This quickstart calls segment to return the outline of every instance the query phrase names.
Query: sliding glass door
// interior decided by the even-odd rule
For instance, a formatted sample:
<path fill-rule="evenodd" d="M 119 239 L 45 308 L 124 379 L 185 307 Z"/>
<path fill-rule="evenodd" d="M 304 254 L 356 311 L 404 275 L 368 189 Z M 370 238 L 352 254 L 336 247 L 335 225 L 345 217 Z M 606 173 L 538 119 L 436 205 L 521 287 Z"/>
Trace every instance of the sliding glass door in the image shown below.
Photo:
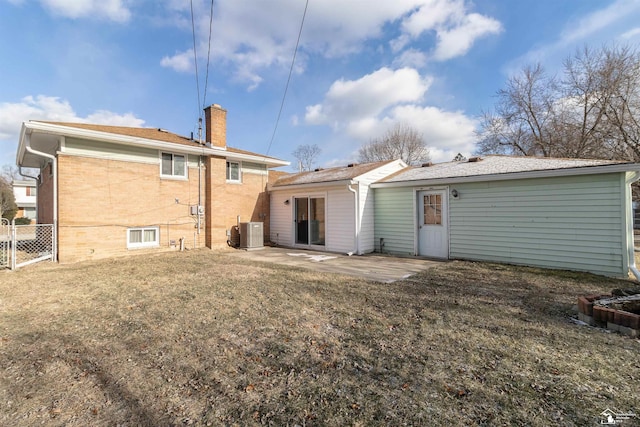
<path fill-rule="evenodd" d="M 295 230 L 295 244 L 306 245 L 325 246 L 325 197 L 296 197 L 294 206 Z"/>

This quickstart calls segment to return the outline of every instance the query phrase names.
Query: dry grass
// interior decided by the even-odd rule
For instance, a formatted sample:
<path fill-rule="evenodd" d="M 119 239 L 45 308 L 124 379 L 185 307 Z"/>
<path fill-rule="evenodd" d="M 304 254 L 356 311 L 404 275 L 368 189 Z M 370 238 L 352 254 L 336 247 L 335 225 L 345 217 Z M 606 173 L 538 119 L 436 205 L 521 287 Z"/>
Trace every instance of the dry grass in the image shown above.
<path fill-rule="evenodd" d="M 611 291 L 628 283 L 587 275 L 467 262 L 449 262 L 403 282 L 382 284 L 341 276 L 262 264 L 249 264 L 206 250 L 62 266 L 43 264 L 0 276 L 0 424 L 7 425 L 302 425 L 593 425 L 604 408 L 640 412 L 640 341 L 569 322 L 578 295 Z"/>

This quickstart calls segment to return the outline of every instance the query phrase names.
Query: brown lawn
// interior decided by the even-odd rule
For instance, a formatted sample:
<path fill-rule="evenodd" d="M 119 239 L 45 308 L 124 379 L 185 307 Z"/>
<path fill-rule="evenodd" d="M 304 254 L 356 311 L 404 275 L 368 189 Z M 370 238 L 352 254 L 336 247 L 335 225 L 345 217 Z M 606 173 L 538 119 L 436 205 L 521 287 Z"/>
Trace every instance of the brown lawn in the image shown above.
<path fill-rule="evenodd" d="M 201 250 L 61 266 L 47 263 L 0 275 L 0 425 L 304 425 L 596 425 L 605 408 L 640 413 L 640 340 L 571 323 L 578 295 L 608 292 L 617 287 L 631 287 L 631 283 L 589 275 L 468 262 L 448 262 L 407 280 L 386 285 L 348 277 L 236 260 L 223 254 Z"/>

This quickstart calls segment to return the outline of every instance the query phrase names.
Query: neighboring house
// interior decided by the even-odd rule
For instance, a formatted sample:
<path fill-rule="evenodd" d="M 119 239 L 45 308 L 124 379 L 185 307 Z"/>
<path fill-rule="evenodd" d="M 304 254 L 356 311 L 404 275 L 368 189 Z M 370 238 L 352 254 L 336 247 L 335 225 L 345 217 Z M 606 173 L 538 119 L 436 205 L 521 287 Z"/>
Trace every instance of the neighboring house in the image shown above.
<path fill-rule="evenodd" d="M 33 224 L 36 220 L 37 185 L 35 180 L 12 180 L 12 186 L 16 204 L 18 208 L 15 218 L 29 218 Z"/>
<path fill-rule="evenodd" d="M 376 250 L 386 253 L 423 256 L 446 259 L 463 259 L 499 262 L 552 268 L 587 271 L 608 276 L 627 276 L 630 269 L 637 276 L 634 260 L 632 205 L 630 184 L 640 179 L 640 164 L 614 161 L 495 156 L 407 169 L 373 184 L 375 195 L 375 234 Z"/>
<path fill-rule="evenodd" d="M 17 166 L 39 169 L 38 186 L 38 222 L 55 224 L 57 228 L 58 261 L 63 262 L 102 258 L 126 254 L 134 250 L 178 249 L 182 243 L 186 248 L 225 246 L 238 222 L 260 221 L 265 223 L 268 234 L 269 205 L 266 189 L 269 168 L 288 165 L 286 161 L 229 147 L 226 143 L 226 111 L 216 104 L 205 109 L 206 140 L 202 143 L 158 128 L 138 128 L 71 123 L 62 123 L 31 121 L 23 123 L 17 155 Z"/>
<path fill-rule="evenodd" d="M 270 187 L 271 211 L 270 241 L 285 246 L 346 253 L 362 254 L 374 251 L 374 205 L 373 194 L 368 187 L 371 183 L 405 168 L 406 164 L 400 160 L 395 160 L 366 164 L 353 164 L 346 166 L 298 173 L 280 177 Z"/>

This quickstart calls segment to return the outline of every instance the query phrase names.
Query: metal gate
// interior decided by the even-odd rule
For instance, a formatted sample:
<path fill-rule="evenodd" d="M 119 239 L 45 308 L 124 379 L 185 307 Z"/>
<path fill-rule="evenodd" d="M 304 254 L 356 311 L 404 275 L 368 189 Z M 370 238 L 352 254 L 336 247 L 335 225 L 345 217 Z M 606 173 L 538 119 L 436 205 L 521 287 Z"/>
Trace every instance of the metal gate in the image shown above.
<path fill-rule="evenodd" d="M 7 219 L 1 217 L 0 228 L 0 267 L 5 268 L 9 267 L 10 258 L 11 238 L 11 225 Z"/>
<path fill-rule="evenodd" d="M 9 224 L 5 219 L 0 226 L 0 267 L 15 269 L 24 266 L 46 260 L 55 261 L 55 243 L 54 226 L 50 224 L 18 225 Z"/>

